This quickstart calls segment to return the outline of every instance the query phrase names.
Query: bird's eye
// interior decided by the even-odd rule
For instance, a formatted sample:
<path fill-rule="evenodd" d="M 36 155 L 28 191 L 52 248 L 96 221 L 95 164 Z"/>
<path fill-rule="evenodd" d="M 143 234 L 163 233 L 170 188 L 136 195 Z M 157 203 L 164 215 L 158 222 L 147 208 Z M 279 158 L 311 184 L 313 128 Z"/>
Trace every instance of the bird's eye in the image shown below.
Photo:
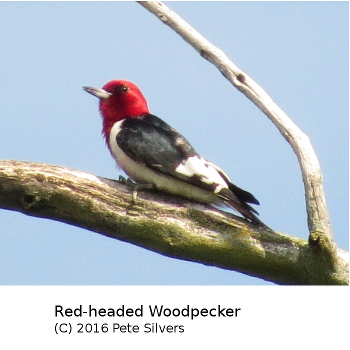
<path fill-rule="evenodd" d="M 121 95 L 128 91 L 129 90 L 128 86 L 124 85 L 117 85 L 112 88 L 110 92 L 114 95 Z"/>

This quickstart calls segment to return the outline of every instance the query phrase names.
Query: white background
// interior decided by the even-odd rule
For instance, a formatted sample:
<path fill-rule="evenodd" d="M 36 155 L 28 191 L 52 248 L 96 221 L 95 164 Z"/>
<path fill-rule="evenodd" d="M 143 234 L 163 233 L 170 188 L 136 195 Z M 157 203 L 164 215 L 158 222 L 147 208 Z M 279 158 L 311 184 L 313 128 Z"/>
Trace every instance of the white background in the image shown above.
<path fill-rule="evenodd" d="M 151 287 L 97 287 L 3 287 L 1 293 L 0 308 L 1 312 L 0 325 L 1 332 L 0 346 L 5 349 L 16 349 L 32 347 L 39 349 L 72 349 L 76 348 L 93 349 L 147 348 L 158 349 L 201 348 L 199 349 L 235 348 L 254 349 L 258 348 L 281 349 L 333 349 L 346 347 L 348 338 L 349 312 L 348 293 L 348 287 L 215 287 L 169 287 L 165 286 Z M 56 322 L 87 323 L 123 323 L 138 324 L 141 330 L 144 323 L 156 322 L 162 325 L 169 324 L 183 324 L 186 332 L 177 334 L 116 333 L 82 334 L 55 334 L 54 330 Z M 195 308 L 216 308 L 219 303 L 222 307 L 241 308 L 236 318 L 221 318 L 199 317 L 193 320 L 180 317 L 171 317 L 151 318 L 147 306 L 157 304 L 172 308 L 182 308 L 188 306 Z M 134 308 L 144 304 L 144 318 L 135 317 L 111 318 L 103 317 L 96 319 L 70 317 L 64 318 L 54 316 L 55 304 L 75 309 L 81 305 L 86 309 L 91 305 L 96 308 L 117 308 L 122 306 Z"/>

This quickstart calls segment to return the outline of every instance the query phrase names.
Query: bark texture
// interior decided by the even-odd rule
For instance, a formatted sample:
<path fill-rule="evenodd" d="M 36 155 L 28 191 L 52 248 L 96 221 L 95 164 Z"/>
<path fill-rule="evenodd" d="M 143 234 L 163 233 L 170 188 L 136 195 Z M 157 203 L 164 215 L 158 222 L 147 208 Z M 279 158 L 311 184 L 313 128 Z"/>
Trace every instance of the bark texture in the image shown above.
<path fill-rule="evenodd" d="M 57 220 L 140 246 L 167 256 L 241 272 L 280 284 L 348 284 L 348 264 L 344 259 L 349 254 L 339 251 L 335 256 L 329 255 L 327 250 L 322 249 L 322 235 L 310 243 L 301 239 L 259 228 L 236 216 L 203 205 L 172 197 L 160 193 L 147 191 L 139 193 L 136 203 L 132 202 L 131 188 L 116 181 L 65 168 L 43 164 L 14 161 L 0 161 L 0 208 L 18 211 L 28 215 Z"/>

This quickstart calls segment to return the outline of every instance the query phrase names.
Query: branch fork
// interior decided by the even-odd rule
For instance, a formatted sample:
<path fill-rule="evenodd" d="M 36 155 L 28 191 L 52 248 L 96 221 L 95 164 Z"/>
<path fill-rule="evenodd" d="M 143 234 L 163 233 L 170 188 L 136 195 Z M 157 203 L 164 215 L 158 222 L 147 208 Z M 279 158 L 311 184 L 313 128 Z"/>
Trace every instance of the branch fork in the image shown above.
<path fill-rule="evenodd" d="M 304 184 L 309 232 L 309 241 L 256 227 L 245 220 L 200 204 L 154 192 L 140 192 L 136 203 L 132 201 L 131 191 L 129 187 L 119 182 L 70 169 L 42 164 L 14 161 L 0 161 L 0 208 L 18 211 L 29 215 L 57 220 L 140 246 L 167 256 L 241 272 L 281 284 L 349 284 L 349 253 L 337 248 L 334 242 L 322 182 L 322 174 L 318 160 L 309 139 L 274 102 L 258 84 L 240 69 L 219 49 L 213 45 L 163 3 L 155 1 L 141 1 L 140 4 L 173 29 L 205 58 L 216 66 L 219 70 L 233 85 L 253 102 L 274 124 L 293 149 L 298 159 Z"/>
<path fill-rule="evenodd" d="M 240 69 L 225 55 L 223 51 L 213 45 L 178 15 L 163 3 L 158 1 L 138 1 L 138 3 L 152 13 L 177 33 L 198 52 L 204 58 L 216 66 L 219 70 L 232 84 L 258 107 L 272 122 L 291 146 L 298 159 L 304 184 L 309 233 L 320 232 L 325 236 L 330 243 L 326 248 L 330 250 L 333 255 L 335 252 L 335 246 L 326 203 L 322 182 L 322 173 L 318 159 L 309 139 L 281 109 L 276 104 L 263 89 L 256 82 Z"/>

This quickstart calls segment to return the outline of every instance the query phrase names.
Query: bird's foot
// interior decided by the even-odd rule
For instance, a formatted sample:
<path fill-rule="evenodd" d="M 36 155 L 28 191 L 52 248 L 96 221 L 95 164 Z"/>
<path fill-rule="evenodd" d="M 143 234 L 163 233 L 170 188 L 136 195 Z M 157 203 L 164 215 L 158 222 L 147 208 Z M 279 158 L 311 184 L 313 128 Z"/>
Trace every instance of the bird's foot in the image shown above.
<path fill-rule="evenodd" d="M 141 183 L 139 184 L 135 184 L 133 188 L 132 194 L 132 198 L 133 202 L 136 202 L 137 196 L 138 191 L 155 189 L 155 186 L 152 184 L 145 184 Z"/>
<path fill-rule="evenodd" d="M 120 182 L 125 185 L 130 186 L 135 186 L 136 184 L 134 181 L 129 178 L 125 178 L 124 176 L 120 175 L 119 178 L 119 182 Z"/>
<path fill-rule="evenodd" d="M 131 186 L 132 188 L 132 198 L 133 202 L 136 202 L 137 198 L 137 195 L 138 191 L 146 190 L 155 189 L 155 185 L 151 184 L 143 183 L 137 183 L 133 182 L 130 178 L 126 178 L 122 176 L 119 176 L 119 181 L 128 186 Z"/>

